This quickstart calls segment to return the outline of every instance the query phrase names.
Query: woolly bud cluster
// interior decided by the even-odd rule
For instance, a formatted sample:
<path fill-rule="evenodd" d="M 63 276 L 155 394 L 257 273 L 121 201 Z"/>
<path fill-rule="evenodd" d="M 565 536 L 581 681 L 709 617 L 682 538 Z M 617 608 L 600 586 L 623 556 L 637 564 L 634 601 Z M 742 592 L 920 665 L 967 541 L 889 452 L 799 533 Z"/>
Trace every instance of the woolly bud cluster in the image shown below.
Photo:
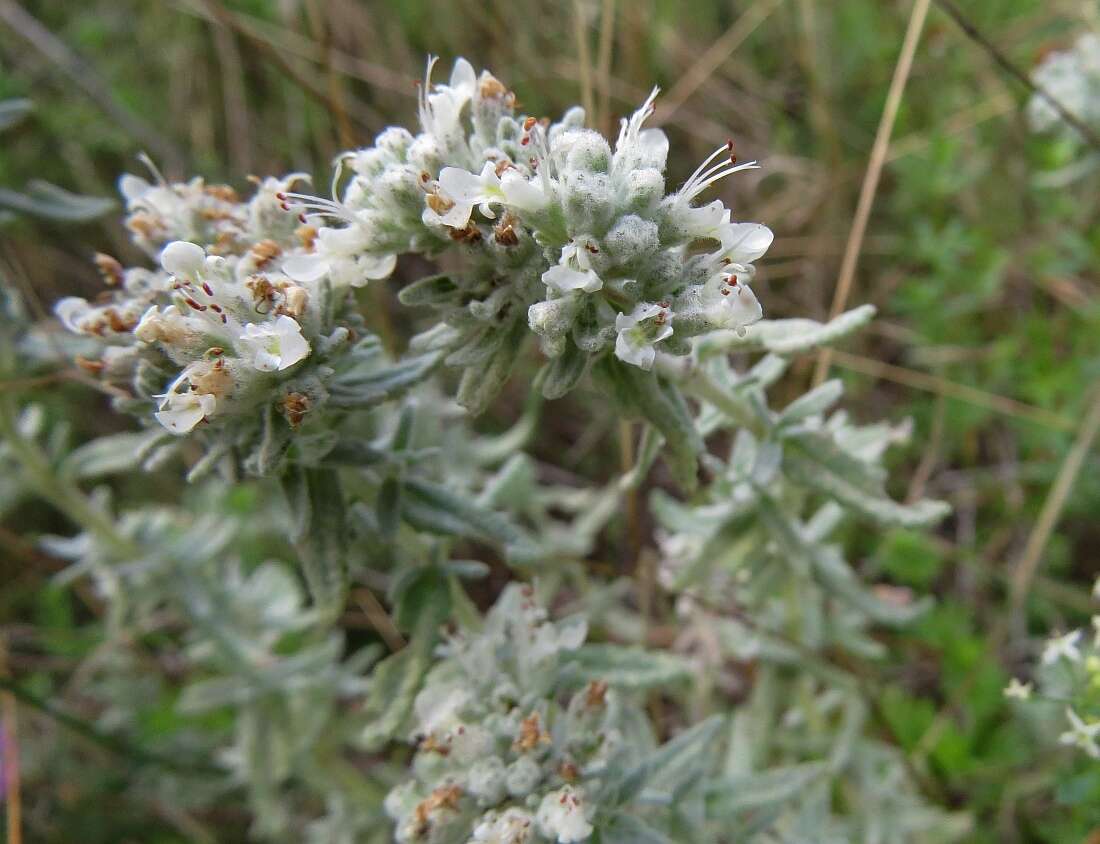
<path fill-rule="evenodd" d="M 623 750 L 623 725 L 638 713 L 604 682 L 583 683 L 563 706 L 559 701 L 570 676 L 569 656 L 582 645 L 588 628 L 582 617 L 550 622 L 529 586 L 515 584 L 508 586 L 478 632 L 453 638 L 441 649 L 444 659 L 431 672 L 415 703 L 413 778 L 395 788 L 386 799 L 386 809 L 396 822 L 396 839 L 401 842 L 526 842 L 577 842 L 589 840 L 597 810 L 600 778 L 610 759 Z"/>

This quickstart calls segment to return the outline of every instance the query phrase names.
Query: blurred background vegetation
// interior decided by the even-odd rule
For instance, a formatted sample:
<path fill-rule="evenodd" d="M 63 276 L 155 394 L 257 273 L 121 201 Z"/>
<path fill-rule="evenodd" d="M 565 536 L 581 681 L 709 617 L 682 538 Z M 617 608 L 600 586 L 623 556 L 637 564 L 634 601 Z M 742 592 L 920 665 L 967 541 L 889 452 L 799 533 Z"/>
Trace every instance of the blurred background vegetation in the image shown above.
<path fill-rule="evenodd" d="M 1035 656 L 1034 634 L 1079 625 L 1091 609 L 1087 591 L 1100 568 L 1100 463 L 1087 442 L 1100 383 L 1097 183 L 1094 176 L 1058 189 L 1042 186 L 1041 174 L 1071 164 L 1081 147 L 1029 133 L 1021 111 L 1028 94 L 934 2 L 902 97 L 849 300 L 879 307 L 877 323 L 832 358 L 857 420 L 913 418 L 912 444 L 894 452 L 898 497 L 949 499 L 955 515 L 932 535 L 903 531 L 850 537 L 864 571 L 937 597 L 937 608 L 913 630 L 889 633 L 894 658 L 879 669 L 889 691 L 880 702 L 893 734 L 940 804 L 975 814 L 974 841 L 1100 841 L 1100 766 L 1059 754 L 1038 754 L 1000 692 Z M 143 172 L 136 156 L 144 150 L 171 179 L 194 175 L 244 188 L 245 177 L 301 170 L 316 175 L 322 193 L 335 152 L 368 143 L 385 125 L 415 120 L 414 86 L 428 53 L 466 57 L 507 81 L 528 113 L 554 115 L 580 101 L 606 130 L 660 84 L 657 119 L 672 136 L 671 184 L 685 176 L 715 146 L 732 137 L 741 159 L 760 159 L 764 169 L 723 182 L 724 199 L 745 219 L 767 223 L 777 235 L 754 287 L 769 317 L 828 315 L 862 180 L 910 14 L 911 0 L 577 0 L 569 2 L 454 0 L 0 0 L 0 99 L 30 98 L 34 111 L 1 137 L 0 188 L 23 191 L 36 178 L 90 197 L 111 197 L 120 172 Z M 80 700 L 73 668 L 97 644 L 77 633 L 90 608 L 47 582 L 59 565 L 27 538 L 70 529 L 43 505 L 24 500 L 0 523 L 0 616 L 10 672 Z M 0 229 L 2 266 L 40 319 L 61 295 L 94 296 L 101 286 L 90 257 L 98 250 L 138 264 L 116 212 L 85 223 L 18 217 Z M 75 777 L 24 782 L 28 841 L 180 841 L 165 807 L 127 803 L 125 764 L 112 757 L 99 782 Z M 1100 22 L 1098 6 L 1076 0 L 966 0 L 964 14 L 1015 66 L 1027 72 L 1040 56 Z M 602 478 L 617 470 L 616 428 L 576 411 L 580 391 L 548 415 L 538 446 L 581 477 Z M 24 392 L 71 425 L 77 442 L 129 424 L 64 372 L 1 387 Z M 399 347 L 414 319 L 395 305 L 399 277 L 361 295 L 367 317 Z M 172 473 L 125 480 L 143 496 L 172 498 Z M 482 424 L 490 428 L 514 417 L 524 395 L 518 383 Z M 1076 441 L 1081 470 L 1044 509 Z M 28 712 L 25 728 L 44 735 L 59 729 L 48 716 Z M 812 378 L 812 359 L 793 368 L 791 395 Z M 242 828 L 230 811 L 224 830 Z"/>

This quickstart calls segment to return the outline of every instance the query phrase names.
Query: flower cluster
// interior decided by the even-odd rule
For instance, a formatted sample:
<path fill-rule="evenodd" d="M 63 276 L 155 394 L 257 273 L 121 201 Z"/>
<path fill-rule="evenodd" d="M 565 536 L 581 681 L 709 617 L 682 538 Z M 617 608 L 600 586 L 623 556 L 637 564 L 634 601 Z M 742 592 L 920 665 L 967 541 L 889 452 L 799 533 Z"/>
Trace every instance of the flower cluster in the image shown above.
<path fill-rule="evenodd" d="M 1064 728 L 1059 737 L 1059 742 L 1079 749 L 1093 759 L 1100 760 L 1100 613 L 1091 617 L 1092 630 L 1075 629 L 1066 633 L 1051 636 L 1044 645 L 1037 674 L 1038 692 L 1035 683 L 1013 677 L 1004 691 L 1005 696 L 1022 702 L 1036 699 L 1052 707 L 1058 707 L 1064 714 Z M 1093 597 L 1100 602 L 1100 577 L 1093 588 Z"/>
<path fill-rule="evenodd" d="M 338 272 L 324 275 L 308 272 L 320 250 L 318 230 L 286 201 L 286 193 L 301 174 L 259 182 L 254 197 L 242 202 L 231 188 L 195 180 L 183 184 L 151 183 L 135 176 L 124 176 L 120 185 L 129 212 L 126 222 L 136 244 L 155 260 L 158 268 L 126 267 L 107 255 L 96 256 L 107 290 L 94 302 L 72 296 L 59 301 L 55 309 L 66 329 L 96 341 L 97 357 L 77 360 L 111 387 L 123 408 L 154 419 L 174 436 L 203 431 L 207 440 L 221 442 L 210 450 L 254 452 L 271 433 L 269 409 L 279 418 L 284 440 L 341 390 L 340 378 L 355 374 L 377 344 L 349 304 L 346 285 Z"/>
<path fill-rule="evenodd" d="M 1100 126 L 1100 37 L 1089 32 L 1078 38 L 1074 45 L 1065 50 L 1052 52 L 1045 57 L 1032 73 L 1032 81 L 1074 115 L 1090 126 Z M 1076 137 L 1076 133 L 1064 125 L 1063 119 L 1047 98 L 1035 93 L 1027 104 L 1027 116 L 1031 127 L 1038 132 L 1046 132 L 1061 128 Z"/>
<path fill-rule="evenodd" d="M 605 682 L 590 680 L 561 704 L 558 699 L 571 678 L 569 659 L 583 644 L 588 628 L 582 616 L 551 622 L 529 586 L 513 584 L 506 588 L 478 632 L 456 636 L 440 649 L 444 660 L 433 669 L 415 703 L 413 778 L 395 788 L 386 799 L 386 809 L 396 822 L 397 842 L 456 842 L 509 844 L 586 841 L 593 832 L 601 777 L 612 759 L 628 752 L 624 731 L 642 715 Z"/>
<path fill-rule="evenodd" d="M 666 194 L 664 172 L 669 141 L 659 129 L 644 129 L 656 92 L 622 126 L 615 146 L 584 125 L 584 111 L 574 107 L 558 122 L 514 114 L 515 96 L 486 70 L 479 77 L 467 61 L 459 59 L 447 85 L 432 86 L 430 61 L 419 104 L 420 135 L 390 127 L 370 147 L 341 157 L 352 173 L 339 198 L 326 201 L 292 193 L 291 206 L 328 218 L 331 226 L 319 229 L 315 256 L 289 269 L 299 280 L 324 275 L 353 283 L 389 273 L 396 254 L 409 251 L 433 254 L 453 247 L 466 254 L 465 270 L 456 276 L 424 278 L 403 290 L 402 302 L 438 309 L 442 322 L 416 340 L 416 347 L 446 350 L 448 363 L 468 370 L 458 398 L 470 409 L 480 410 L 507 377 L 528 327 L 541 338 L 543 352 L 555 362 L 542 388 L 549 395 L 562 395 L 581 377 L 591 359 L 607 352 L 644 369 L 652 367 L 656 349 L 686 353 L 686 338 L 713 328 L 742 328 L 760 318 L 761 309 L 749 285 L 754 275 L 753 262 L 767 251 L 773 236 L 764 225 L 732 222 L 730 212 L 719 200 L 697 207 L 696 198 L 718 181 L 755 163 L 736 164 L 732 143 L 716 150 L 677 191 Z"/>

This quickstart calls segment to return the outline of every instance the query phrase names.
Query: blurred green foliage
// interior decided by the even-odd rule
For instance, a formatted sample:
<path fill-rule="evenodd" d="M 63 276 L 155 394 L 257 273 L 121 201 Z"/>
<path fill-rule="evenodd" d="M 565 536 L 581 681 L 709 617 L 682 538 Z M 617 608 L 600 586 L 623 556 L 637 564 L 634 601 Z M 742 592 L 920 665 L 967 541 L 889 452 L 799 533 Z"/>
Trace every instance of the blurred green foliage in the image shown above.
<path fill-rule="evenodd" d="M 1089 611 L 1085 589 L 1100 568 L 1100 465 L 1090 454 L 1048 549 L 1025 618 L 1007 617 L 1006 582 L 1100 374 L 1100 232 L 1096 175 L 1061 188 L 1042 188 L 1036 176 L 1071 164 L 1080 149 L 1028 133 L 1020 108 L 1025 96 L 944 16 L 932 10 L 904 99 L 890 159 L 877 199 L 852 301 L 878 305 L 881 328 L 859 341 L 858 354 L 1046 409 L 1066 421 L 1055 428 L 854 372 L 844 373 L 857 417 L 914 418 L 912 447 L 894 452 L 899 478 L 927 462 L 925 493 L 951 500 L 956 514 L 934 537 L 903 531 L 849 537 L 867 567 L 895 584 L 937 596 L 937 608 L 912 630 L 891 634 L 882 706 L 896 740 L 949 808 L 964 808 L 977 816 L 973 842 L 1081 842 L 1100 829 L 1100 767 L 1058 753 L 1035 756 L 1035 740 L 1003 700 L 1001 689 L 1030 656 L 1026 633 L 1079 624 Z M 157 161 L 173 176 L 194 173 L 240 185 L 246 173 L 323 172 L 342 142 L 365 143 L 390 120 L 409 121 L 425 53 L 464 54 L 512 83 L 527 110 L 554 113 L 581 98 L 572 5 L 421 0 L 394 3 L 234 0 L 223 5 L 240 27 L 232 33 L 210 21 L 209 4 L 187 0 L 35 0 L 21 4 L 81 62 L 68 68 L 35 49 L 24 34 L 0 22 L 0 100 L 29 97 L 35 108 L 4 134 L 0 186 L 17 191 L 36 178 L 89 196 L 112 197 L 115 176 L 134 168 L 142 145 L 72 78 L 73 67 L 181 159 Z M 737 183 L 733 206 L 776 229 L 776 249 L 763 264 L 757 291 L 768 315 L 823 317 L 831 300 L 840 254 L 911 4 L 890 0 L 785 0 L 673 113 L 668 128 L 681 149 L 700 153 L 731 134 L 743 158 L 761 158 L 765 177 L 755 189 Z M 46 701 L 61 694 L 69 668 L 95 651 L 86 629 L 89 610 L 71 591 L 47 585 L 52 566 L 30 544 L 37 533 L 67 530 L 60 518 L 32 501 L 8 509 L 2 537 L 0 624 L 34 634 L 10 641 L 26 686 Z M 163 804 L 134 802 L 142 761 L 117 756 L 91 781 L 52 751 L 74 739 L 28 715 L 41 759 L 27 758 L 28 790 L 30 841 L 185 841 Z M 703 52 L 755 2 L 643 0 L 616 4 L 609 113 L 626 113 L 654 80 L 673 93 Z M 124 235 L 114 218 L 77 224 L 26 218 L 4 225 L 2 259 L 45 306 L 62 294 L 96 290 L 92 251 L 126 252 Z M 1021 68 L 1028 69 L 1041 51 L 1094 24 L 1069 0 L 969 0 L 965 11 Z M 29 392 L 52 419 L 67 419 L 77 442 L 122 425 L 86 390 L 53 384 Z M 127 739 L 136 747 L 163 747 L 215 722 L 175 713 L 172 691 L 151 681 L 148 704 Z M 580 436 L 568 412 L 568 399 L 546 447 L 565 449 Z M 259 509 L 255 489 L 243 485 L 227 504 L 244 519 Z M 245 819 L 231 810 L 218 822 L 226 841 L 241 839 Z M 595 51 L 601 4 L 578 2 Z M 125 480 L 152 500 L 167 493 L 156 476 Z M 34 814 L 36 790 L 53 791 L 51 818 Z M 576 469 L 587 476 L 606 473 L 599 454 L 589 454 Z M 688 152 L 673 160 L 684 176 L 699 157 Z"/>

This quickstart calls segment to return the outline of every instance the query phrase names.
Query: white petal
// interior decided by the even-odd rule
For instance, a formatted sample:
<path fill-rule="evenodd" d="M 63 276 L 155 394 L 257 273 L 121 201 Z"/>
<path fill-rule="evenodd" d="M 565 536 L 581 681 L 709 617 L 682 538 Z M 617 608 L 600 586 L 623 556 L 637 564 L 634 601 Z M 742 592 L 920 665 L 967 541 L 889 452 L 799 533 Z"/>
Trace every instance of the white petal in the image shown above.
<path fill-rule="evenodd" d="M 359 257 L 356 264 L 362 274 L 364 281 L 369 280 L 386 278 L 391 275 L 395 268 L 397 259 L 395 254 L 381 255 L 366 254 Z M 353 282 L 353 286 L 363 286 L 354 282 Z"/>
<path fill-rule="evenodd" d="M 580 291 L 591 293 L 600 290 L 603 285 L 602 281 L 596 273 L 590 270 L 580 271 L 565 267 L 559 264 L 552 267 L 542 274 L 542 281 L 549 286 L 561 293 Z"/>
<path fill-rule="evenodd" d="M 453 67 L 450 79 L 450 87 L 462 92 L 466 96 L 471 96 L 475 88 L 477 79 L 475 70 L 467 59 L 460 57 L 456 61 Z"/>
<path fill-rule="evenodd" d="M 329 261 L 317 254 L 295 255 L 283 262 L 282 271 L 296 281 L 304 283 L 316 282 L 325 276 L 329 269 Z"/>
<path fill-rule="evenodd" d="M 733 223 L 723 227 L 721 234 L 722 251 L 736 263 L 751 263 L 764 255 L 770 246 L 774 238 L 772 231 L 764 225 L 755 223 Z"/>
<path fill-rule="evenodd" d="M 655 349 L 650 345 L 641 345 L 631 342 L 626 333 L 621 333 L 616 337 L 615 354 L 619 359 L 648 371 L 652 368 L 655 358 Z"/>
<path fill-rule="evenodd" d="M 91 311 L 91 307 L 87 301 L 79 297 L 65 297 L 57 302 L 54 307 L 54 312 L 65 327 L 70 331 L 78 334 L 81 330 L 77 322 Z"/>
<path fill-rule="evenodd" d="M 130 174 L 123 174 L 118 181 L 118 188 L 123 197 L 128 201 L 132 201 L 141 198 L 152 187 L 150 183 L 143 178 Z"/>
<path fill-rule="evenodd" d="M 506 203 L 516 209 L 530 211 L 539 211 L 549 203 L 549 199 L 542 189 L 540 185 L 531 182 L 518 172 L 514 170 L 508 170 L 501 178 L 501 187 Z"/>
<path fill-rule="evenodd" d="M 453 167 L 445 167 L 440 173 L 438 180 L 446 195 L 457 203 L 477 204 L 483 195 L 483 183 L 480 177 L 461 168 Z"/>
<path fill-rule="evenodd" d="M 203 269 L 206 257 L 205 252 L 201 246 L 185 241 L 173 241 L 164 247 L 160 257 L 160 262 L 165 271 L 173 275 L 193 276 L 199 274 Z"/>

